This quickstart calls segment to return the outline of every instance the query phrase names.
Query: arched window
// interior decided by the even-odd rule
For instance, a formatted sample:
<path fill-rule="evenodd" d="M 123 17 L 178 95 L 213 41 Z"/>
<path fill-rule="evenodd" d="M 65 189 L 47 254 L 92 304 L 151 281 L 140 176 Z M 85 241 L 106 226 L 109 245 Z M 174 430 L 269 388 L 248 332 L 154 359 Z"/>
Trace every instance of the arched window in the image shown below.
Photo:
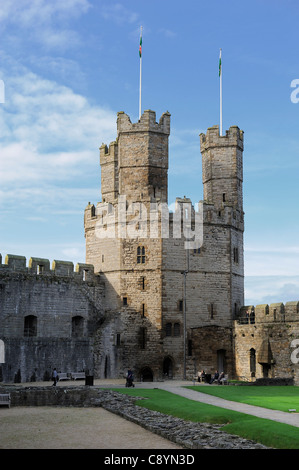
<path fill-rule="evenodd" d="M 172 325 L 171 323 L 167 323 L 165 327 L 166 336 L 171 336 L 172 330 Z"/>
<path fill-rule="evenodd" d="M 180 336 L 180 323 L 175 323 L 174 326 L 174 336 Z"/>
<path fill-rule="evenodd" d="M 84 318 L 80 316 L 74 316 L 72 319 L 72 337 L 80 337 L 84 335 Z"/>
<path fill-rule="evenodd" d="M 29 315 L 24 318 L 24 336 L 26 337 L 30 337 L 37 336 L 37 317 L 33 315 Z"/>

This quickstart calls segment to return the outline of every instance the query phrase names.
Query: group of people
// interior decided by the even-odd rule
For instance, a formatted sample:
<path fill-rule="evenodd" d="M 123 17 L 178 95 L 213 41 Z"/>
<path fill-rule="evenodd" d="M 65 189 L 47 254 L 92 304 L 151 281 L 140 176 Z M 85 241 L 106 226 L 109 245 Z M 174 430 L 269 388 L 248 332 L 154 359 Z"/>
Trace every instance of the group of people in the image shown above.
<path fill-rule="evenodd" d="M 222 373 L 220 375 L 217 369 L 212 377 L 210 374 L 205 374 L 207 373 L 203 370 L 200 372 L 198 372 L 198 382 L 203 382 L 211 384 L 216 382 L 219 384 L 221 384 L 224 378 L 224 372 L 220 372 Z"/>

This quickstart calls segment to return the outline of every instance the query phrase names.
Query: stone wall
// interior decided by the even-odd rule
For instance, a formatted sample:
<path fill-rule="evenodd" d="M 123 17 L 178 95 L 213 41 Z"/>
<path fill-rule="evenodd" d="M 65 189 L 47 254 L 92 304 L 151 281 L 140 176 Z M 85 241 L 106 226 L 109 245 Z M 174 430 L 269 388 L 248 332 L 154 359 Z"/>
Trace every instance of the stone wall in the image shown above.
<path fill-rule="evenodd" d="M 175 214 L 169 214 L 166 224 L 162 216 L 163 204 L 167 205 L 168 139 L 170 131 L 170 114 L 165 112 L 157 123 L 154 111 L 146 110 L 137 123 L 132 123 L 128 115 L 122 112 L 117 115 L 117 139 L 108 146 L 103 144 L 100 149 L 100 158 L 102 181 L 102 200 L 95 204 L 89 203 L 85 211 L 86 261 L 91 264 L 100 272 L 105 284 L 105 308 L 113 319 L 118 344 L 114 351 L 114 358 L 106 356 L 104 366 L 102 353 L 97 352 L 99 370 L 117 374 L 128 366 L 134 367 L 137 374 L 142 374 L 143 369 L 150 369 L 154 378 L 160 378 L 164 375 L 179 378 L 183 377 L 185 364 L 191 377 L 195 366 L 201 362 L 202 348 L 197 346 L 192 332 L 205 326 L 209 327 L 221 337 L 223 327 L 231 330 L 234 314 L 244 303 L 243 235 L 244 228 L 242 198 L 243 167 L 242 163 L 243 133 L 236 127 L 232 126 L 224 137 L 219 137 L 219 128 L 208 129 L 207 134 L 200 137 L 203 160 L 203 179 L 205 200 L 203 204 L 201 227 L 203 234 L 202 244 L 186 251 L 185 223 L 196 224 L 196 212 L 188 198 L 177 198 Z M 209 368 L 214 368 L 218 345 L 213 332 L 213 341 L 205 334 L 206 348 L 214 352 Z M 159 207 L 156 229 L 153 236 L 151 221 L 154 207 Z M 194 343 L 194 354 L 189 355 L 184 365 L 184 343 L 186 347 L 189 340 L 189 350 Z M 106 341 L 113 341 L 113 328 L 107 323 L 105 331 Z M 232 353 L 231 334 L 227 338 L 225 351 Z M 176 221 L 178 216 L 183 229 L 178 235 Z M 102 335 L 97 344 L 102 352 L 104 343 Z M 183 304 L 186 305 L 186 322 L 183 313 Z M 182 272 L 187 270 L 186 279 Z M 186 280 L 186 293 L 183 287 Z M 141 255 L 138 260 L 138 249 Z"/>
<path fill-rule="evenodd" d="M 234 326 L 234 336 L 236 372 L 236 377 L 245 377 L 250 380 L 265 378 L 292 378 L 296 384 L 299 384 L 298 361 L 296 352 L 299 342 L 299 324 L 298 307 L 299 303 L 297 302 L 277 303 L 268 305 L 250 306 L 246 306 L 242 308 Z"/>
<path fill-rule="evenodd" d="M 1 379 L 6 382 L 20 382 L 50 379 L 54 367 L 63 372 L 75 372 L 85 370 L 93 370 L 93 337 L 95 332 L 104 320 L 104 312 L 102 307 L 103 295 L 103 285 L 99 277 L 95 275 L 92 265 L 78 264 L 75 271 L 72 263 L 61 261 L 54 261 L 51 270 L 49 260 L 37 258 L 30 258 L 27 268 L 26 258 L 13 255 L 7 255 L 4 264 L 0 264 L 0 338 L 4 345 L 4 362 L 1 366 Z"/>

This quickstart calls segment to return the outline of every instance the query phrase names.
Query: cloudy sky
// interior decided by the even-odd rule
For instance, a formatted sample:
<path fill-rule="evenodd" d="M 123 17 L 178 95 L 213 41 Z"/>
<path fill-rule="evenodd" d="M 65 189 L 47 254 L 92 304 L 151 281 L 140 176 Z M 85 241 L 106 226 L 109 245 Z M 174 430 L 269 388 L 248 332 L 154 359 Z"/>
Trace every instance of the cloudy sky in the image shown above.
<path fill-rule="evenodd" d="M 143 25 L 143 53 L 142 108 L 156 111 L 158 120 L 164 111 L 171 112 L 169 190 L 169 204 L 178 196 L 189 196 L 194 203 L 202 199 L 201 164 L 199 134 L 219 122 L 219 84 L 218 67 L 219 49 L 222 48 L 223 78 L 223 130 L 237 124 L 245 132 L 244 179 L 246 304 L 256 304 L 299 299 L 299 220 L 298 216 L 299 184 L 299 82 L 298 37 L 299 5 L 297 0 L 215 0 L 211 2 L 200 0 L 118 0 L 0 0 L 0 75 L 5 93 L 0 94 L 0 251 L 3 257 L 9 253 L 46 258 L 85 262 L 83 211 L 88 202 L 97 203 L 100 199 L 99 145 L 108 144 L 116 138 L 116 112 L 125 111 L 134 123 L 138 120 L 139 94 L 139 31 Z"/>

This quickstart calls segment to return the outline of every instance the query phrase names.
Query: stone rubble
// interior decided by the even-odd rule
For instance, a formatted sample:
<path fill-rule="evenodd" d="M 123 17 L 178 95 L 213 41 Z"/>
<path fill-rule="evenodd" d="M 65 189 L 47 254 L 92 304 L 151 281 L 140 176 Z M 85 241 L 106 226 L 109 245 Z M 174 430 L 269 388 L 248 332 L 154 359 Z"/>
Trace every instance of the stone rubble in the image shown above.
<path fill-rule="evenodd" d="M 182 446 L 189 449 L 268 449 L 264 445 L 229 434 L 221 430 L 222 425 L 203 423 L 196 423 L 163 414 L 159 412 L 150 410 L 134 404 L 136 400 L 144 400 L 144 398 L 138 397 L 133 397 L 109 390 L 101 390 L 98 398 L 94 398 L 92 401 L 93 406 L 101 406 L 105 409 L 139 425 L 146 429 Z"/>

